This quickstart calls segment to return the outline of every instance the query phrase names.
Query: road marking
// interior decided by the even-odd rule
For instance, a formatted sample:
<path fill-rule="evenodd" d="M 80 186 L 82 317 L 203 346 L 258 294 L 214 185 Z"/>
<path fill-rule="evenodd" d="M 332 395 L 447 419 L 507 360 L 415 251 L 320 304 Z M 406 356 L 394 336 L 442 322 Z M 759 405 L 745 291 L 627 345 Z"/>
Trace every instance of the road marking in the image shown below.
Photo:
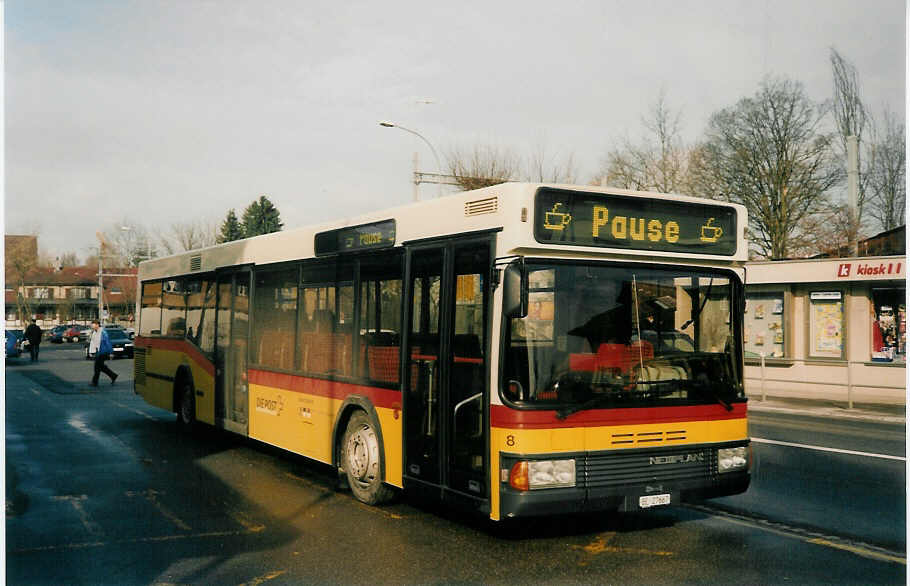
<path fill-rule="evenodd" d="M 660 550 L 653 550 L 607 545 L 616 536 L 616 532 L 610 532 L 605 534 L 596 536 L 594 540 L 586 546 L 576 545 L 572 545 L 572 549 L 580 549 L 591 555 L 598 555 L 602 553 L 619 553 L 634 554 L 656 556 L 674 556 L 675 552 Z M 581 564 L 585 565 L 586 561 Z"/>
<path fill-rule="evenodd" d="M 878 547 L 860 543 L 855 543 L 832 536 L 828 536 L 764 519 L 717 509 L 704 505 L 692 504 L 686 504 L 686 508 L 696 510 L 720 520 L 752 528 L 759 529 L 781 536 L 801 540 L 808 543 L 845 551 L 864 557 L 881 561 L 906 565 L 906 557 L 897 552 L 892 552 Z"/>
<path fill-rule="evenodd" d="M 65 495 L 52 497 L 52 500 L 59 501 L 68 502 L 72 505 L 85 529 L 92 535 L 99 536 L 104 533 L 98 524 L 91 520 L 88 514 L 85 510 L 82 503 L 87 500 L 87 495 L 82 495 Z"/>
<path fill-rule="evenodd" d="M 856 451 L 819 446 L 801 444 L 753 437 L 751 441 L 756 443 L 760 443 L 784 446 L 819 451 L 861 456 L 865 457 L 885 459 L 902 461 L 906 461 L 906 457 Z"/>
<path fill-rule="evenodd" d="M 162 493 L 150 488 L 149 490 L 141 492 L 128 491 L 125 493 L 127 497 L 142 496 L 149 502 L 158 509 L 161 514 L 179 528 L 185 531 L 191 531 L 192 529 L 189 525 L 184 522 L 157 500 L 157 496 Z"/>
<path fill-rule="evenodd" d="M 847 551 L 868 558 L 902 564 L 906 565 L 906 559 L 895 555 L 889 554 L 847 544 L 839 543 L 820 538 L 807 540 L 810 543 Z"/>
<path fill-rule="evenodd" d="M 240 584 L 239 586 L 258 586 L 258 585 L 271 580 L 286 573 L 286 570 L 277 570 L 269 573 L 263 576 L 254 578 L 250 581 L 245 583 Z"/>
<path fill-rule="evenodd" d="M 246 529 L 249 533 L 257 533 L 262 531 L 265 529 L 265 525 L 251 521 L 245 514 L 239 511 L 232 510 L 228 510 L 227 513 L 231 518 Z"/>
<path fill-rule="evenodd" d="M 64 550 L 72 550 L 103 547 L 114 545 L 118 545 L 142 543 L 154 543 L 201 538 L 214 538 L 235 537 L 248 535 L 252 532 L 234 530 L 232 531 L 219 531 L 190 534 L 183 534 L 159 536 L 143 537 L 110 541 L 99 541 L 43 546 L 13 550 L 8 550 L 7 555 L 23 554 Z"/>

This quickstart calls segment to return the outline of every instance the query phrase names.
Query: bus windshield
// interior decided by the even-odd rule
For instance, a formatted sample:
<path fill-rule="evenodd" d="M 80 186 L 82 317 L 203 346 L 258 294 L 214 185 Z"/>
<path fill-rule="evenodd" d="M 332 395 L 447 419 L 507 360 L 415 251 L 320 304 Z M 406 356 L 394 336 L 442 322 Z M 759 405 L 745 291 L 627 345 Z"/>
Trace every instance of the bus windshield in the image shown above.
<path fill-rule="evenodd" d="M 583 409 L 688 404 L 720 404 L 730 410 L 730 402 L 744 398 L 739 344 L 736 345 L 738 312 L 731 311 L 738 294 L 739 281 L 728 272 L 692 268 L 528 262 L 529 281 L 528 316 L 507 320 L 503 389 L 503 397 L 517 406 L 555 409 L 561 418 Z"/>

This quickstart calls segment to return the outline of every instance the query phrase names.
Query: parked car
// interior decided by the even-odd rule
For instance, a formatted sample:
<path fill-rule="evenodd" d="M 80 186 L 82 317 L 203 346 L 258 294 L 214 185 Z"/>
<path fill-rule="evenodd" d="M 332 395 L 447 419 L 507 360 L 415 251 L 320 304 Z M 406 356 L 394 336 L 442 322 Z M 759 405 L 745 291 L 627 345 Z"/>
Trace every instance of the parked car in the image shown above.
<path fill-rule="evenodd" d="M 24 331 L 21 329 L 10 329 L 5 332 L 12 334 L 15 338 L 15 343 L 17 350 L 21 353 L 24 349 L 24 344 L 25 340 L 24 335 Z"/>
<path fill-rule="evenodd" d="M 13 332 L 13 330 L 5 330 L 5 359 L 20 357 L 19 339 Z"/>
<path fill-rule="evenodd" d="M 91 327 L 86 325 L 72 325 L 63 335 L 63 341 L 76 342 L 88 340 L 91 334 Z"/>
<path fill-rule="evenodd" d="M 58 325 L 49 330 L 46 335 L 46 339 L 51 343 L 62 343 L 64 340 L 64 334 L 70 326 L 66 325 Z"/>
<path fill-rule="evenodd" d="M 116 326 L 104 326 L 113 349 L 112 358 L 133 358 L 134 354 L 134 344 L 128 337 L 122 327 Z M 90 353 L 89 348 L 90 343 L 86 342 L 84 346 L 85 359 L 90 360 L 94 359 L 94 353 Z"/>

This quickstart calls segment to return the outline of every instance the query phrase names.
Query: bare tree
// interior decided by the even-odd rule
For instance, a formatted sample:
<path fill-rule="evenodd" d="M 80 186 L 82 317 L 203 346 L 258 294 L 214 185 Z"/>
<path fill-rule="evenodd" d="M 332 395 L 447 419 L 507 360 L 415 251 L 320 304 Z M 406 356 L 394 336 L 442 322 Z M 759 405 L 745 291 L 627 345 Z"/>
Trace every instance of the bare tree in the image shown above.
<path fill-rule="evenodd" d="M 498 184 L 512 180 L 518 176 L 520 167 L 518 157 L 510 150 L 489 145 L 475 145 L 471 151 L 455 148 L 447 155 L 447 163 L 449 174 L 454 176 L 460 188 L 464 190 L 471 190 Z"/>
<path fill-rule="evenodd" d="M 805 217 L 790 237 L 788 247 L 788 254 L 793 257 L 809 257 L 820 253 L 834 255 L 849 254 L 851 243 L 856 242 L 859 237 L 858 228 L 853 211 L 847 204 L 841 204 Z"/>
<path fill-rule="evenodd" d="M 106 253 L 111 259 L 105 258 L 105 262 L 112 262 L 118 266 L 138 266 L 139 262 L 154 257 L 153 237 L 147 228 L 124 217 L 124 219 L 108 228 L 103 235 L 107 245 Z"/>
<path fill-rule="evenodd" d="M 7 236 L 5 240 L 5 274 L 7 285 L 15 285 L 18 319 L 24 322 L 31 317 L 31 309 L 28 303 L 27 293 L 25 289 L 26 281 L 29 275 L 38 265 L 37 235 Z"/>
<path fill-rule="evenodd" d="M 834 90 L 831 108 L 840 139 L 837 143 L 845 177 L 847 169 L 849 137 L 855 136 L 858 144 L 857 154 L 859 167 L 858 189 L 855 216 L 852 221 L 857 225 L 849 227 L 852 233 L 859 234 L 863 218 L 863 214 L 869 177 L 869 168 L 872 162 L 871 157 L 863 156 L 866 150 L 866 129 L 871 121 L 871 117 L 861 98 L 861 89 L 856 68 L 841 55 L 833 46 L 830 51 Z"/>
<path fill-rule="evenodd" d="M 671 110 L 666 103 L 665 91 L 661 91 L 656 102 L 652 105 L 648 115 L 642 118 L 642 124 L 646 131 L 644 137 L 637 143 L 626 138 L 608 153 L 605 162 L 605 173 L 608 184 L 636 190 L 651 190 L 665 193 L 682 192 L 686 191 L 690 149 L 685 146 L 680 136 L 681 112 Z"/>
<path fill-rule="evenodd" d="M 882 118 L 881 130 L 877 132 L 872 144 L 872 166 L 868 172 L 867 197 L 869 215 L 876 220 L 882 230 L 890 230 L 904 224 L 905 220 L 906 195 L 905 126 L 894 113 L 886 109 Z"/>
<path fill-rule="evenodd" d="M 561 183 L 572 184 L 576 182 L 577 172 L 575 164 L 574 153 L 569 153 L 560 160 L 558 156 L 551 156 L 543 143 L 539 143 L 530 151 L 527 163 L 527 171 L 524 177 L 529 181 L 543 183 Z"/>
<path fill-rule="evenodd" d="M 842 175 L 833 161 L 832 137 L 819 131 L 824 112 L 807 97 L 801 83 L 785 79 L 765 78 L 754 97 L 741 99 L 735 106 L 712 115 L 704 144 L 700 147 L 698 168 L 692 170 L 692 183 L 696 194 L 741 203 L 748 208 L 751 240 L 760 255 L 774 259 L 787 258 L 791 251 L 790 240 L 804 220 L 827 207 L 827 191 L 839 181 Z"/>
<path fill-rule="evenodd" d="M 158 234 L 158 242 L 166 254 L 175 254 L 181 252 L 193 250 L 217 244 L 218 229 L 217 222 L 205 220 L 198 221 L 178 222 L 172 224 L 169 232 Z"/>

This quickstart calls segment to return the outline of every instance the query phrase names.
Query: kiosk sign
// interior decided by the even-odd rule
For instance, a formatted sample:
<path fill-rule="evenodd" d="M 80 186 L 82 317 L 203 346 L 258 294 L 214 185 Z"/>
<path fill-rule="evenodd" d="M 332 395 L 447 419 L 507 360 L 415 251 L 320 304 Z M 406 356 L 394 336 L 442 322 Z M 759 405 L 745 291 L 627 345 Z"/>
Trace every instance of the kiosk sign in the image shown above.
<path fill-rule="evenodd" d="M 535 239 L 542 243 L 720 255 L 734 256 L 737 247 L 736 209 L 730 206 L 695 203 L 627 195 L 578 192 L 542 187 L 536 194 L 534 230 Z"/>

